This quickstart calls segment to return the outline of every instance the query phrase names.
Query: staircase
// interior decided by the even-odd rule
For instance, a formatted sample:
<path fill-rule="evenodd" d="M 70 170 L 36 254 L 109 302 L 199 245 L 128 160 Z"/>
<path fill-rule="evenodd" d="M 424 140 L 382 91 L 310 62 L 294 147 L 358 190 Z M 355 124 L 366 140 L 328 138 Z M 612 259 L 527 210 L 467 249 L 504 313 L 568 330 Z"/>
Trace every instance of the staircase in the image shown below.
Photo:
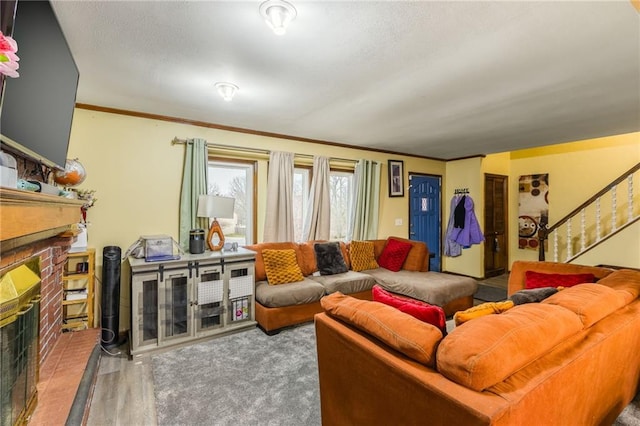
<path fill-rule="evenodd" d="M 539 243 L 539 260 L 544 261 L 546 256 L 545 245 L 551 245 L 549 252 L 555 262 L 562 262 L 569 263 L 588 251 L 640 220 L 640 162 L 602 189 L 588 200 L 550 227 L 545 223 L 541 223 L 538 233 Z"/>

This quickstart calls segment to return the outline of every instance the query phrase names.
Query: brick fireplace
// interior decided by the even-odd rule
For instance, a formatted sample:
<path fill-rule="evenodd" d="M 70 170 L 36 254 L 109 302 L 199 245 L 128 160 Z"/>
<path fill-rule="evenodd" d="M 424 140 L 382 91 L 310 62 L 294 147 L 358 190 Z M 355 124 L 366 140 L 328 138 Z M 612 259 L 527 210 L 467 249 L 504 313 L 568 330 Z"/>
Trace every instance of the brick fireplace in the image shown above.
<path fill-rule="evenodd" d="M 71 226 L 80 220 L 82 201 L 67 199 L 50 195 L 0 188 L 0 277 L 21 265 L 39 260 L 40 280 L 39 347 L 37 365 L 42 366 L 61 336 L 63 271 L 70 247 L 75 238 L 75 233 L 71 231 Z M 28 407 L 24 413 L 25 419 L 35 407 L 35 394 L 27 399 L 34 401 Z"/>
<path fill-rule="evenodd" d="M 35 258 L 40 258 L 41 287 L 40 320 L 39 325 L 40 347 L 40 363 L 44 361 L 61 333 L 62 313 L 62 275 L 68 252 L 74 237 L 55 237 L 30 243 L 18 249 L 6 254 L 2 254 L 0 261 L 0 276 L 20 265 Z"/>

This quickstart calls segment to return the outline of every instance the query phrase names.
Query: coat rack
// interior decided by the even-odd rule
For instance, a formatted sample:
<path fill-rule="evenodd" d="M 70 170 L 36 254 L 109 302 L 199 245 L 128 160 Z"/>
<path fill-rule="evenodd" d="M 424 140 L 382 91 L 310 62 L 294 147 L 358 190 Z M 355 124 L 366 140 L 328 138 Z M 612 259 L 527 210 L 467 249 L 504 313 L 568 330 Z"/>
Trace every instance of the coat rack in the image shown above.
<path fill-rule="evenodd" d="M 454 190 L 454 195 L 465 194 L 469 194 L 469 189 L 467 188 L 458 188 Z"/>

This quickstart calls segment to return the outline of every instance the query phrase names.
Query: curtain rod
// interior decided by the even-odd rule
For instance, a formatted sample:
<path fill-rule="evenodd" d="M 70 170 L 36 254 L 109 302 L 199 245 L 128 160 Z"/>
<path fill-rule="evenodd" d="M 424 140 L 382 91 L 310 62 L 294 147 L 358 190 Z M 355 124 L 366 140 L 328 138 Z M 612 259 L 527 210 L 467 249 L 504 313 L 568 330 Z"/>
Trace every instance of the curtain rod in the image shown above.
<path fill-rule="evenodd" d="M 248 152 L 260 154 L 269 155 L 271 151 L 262 149 L 243 147 L 229 145 L 219 144 L 214 144 L 208 143 L 205 145 L 209 148 L 217 148 Z M 330 156 L 330 160 L 334 160 L 338 161 L 356 163 L 359 161 L 357 160 L 343 158 L 331 157 Z M 188 142 L 187 139 L 180 139 L 175 136 L 172 141 L 172 145 L 179 144 L 185 144 Z M 300 158 L 304 158 L 313 159 L 314 155 L 296 153 L 295 156 Z"/>

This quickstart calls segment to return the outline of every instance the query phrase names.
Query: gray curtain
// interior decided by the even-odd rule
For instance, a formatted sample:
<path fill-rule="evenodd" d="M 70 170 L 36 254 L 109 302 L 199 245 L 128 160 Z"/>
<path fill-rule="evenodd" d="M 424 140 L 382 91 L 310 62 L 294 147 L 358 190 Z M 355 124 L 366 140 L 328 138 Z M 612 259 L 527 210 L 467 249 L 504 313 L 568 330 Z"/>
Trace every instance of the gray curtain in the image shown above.
<path fill-rule="evenodd" d="M 313 175 L 303 228 L 303 241 L 318 240 L 328 240 L 330 237 L 330 221 L 331 217 L 330 204 L 330 175 L 329 158 L 314 156 L 313 171 Z"/>
<path fill-rule="evenodd" d="M 191 229 L 197 228 L 208 229 L 208 218 L 199 218 L 196 216 L 198 199 L 199 195 L 207 194 L 207 166 L 208 158 L 206 141 L 203 139 L 189 139 L 185 145 L 185 155 L 181 195 L 179 221 L 179 241 L 180 245 L 184 250 L 188 250 L 189 246 L 189 233 Z"/>
<path fill-rule="evenodd" d="M 355 240 L 376 239 L 378 231 L 378 220 L 380 189 L 380 181 L 381 167 L 380 163 L 375 162 L 368 160 L 359 160 L 354 172 L 355 192 L 353 201 L 352 212 L 348 234 L 348 240 Z"/>
<path fill-rule="evenodd" d="M 264 242 L 281 242 L 294 241 L 293 202 L 294 153 L 278 152 L 272 151 L 270 155 L 268 174 L 267 191 L 267 197 L 264 232 Z"/>

